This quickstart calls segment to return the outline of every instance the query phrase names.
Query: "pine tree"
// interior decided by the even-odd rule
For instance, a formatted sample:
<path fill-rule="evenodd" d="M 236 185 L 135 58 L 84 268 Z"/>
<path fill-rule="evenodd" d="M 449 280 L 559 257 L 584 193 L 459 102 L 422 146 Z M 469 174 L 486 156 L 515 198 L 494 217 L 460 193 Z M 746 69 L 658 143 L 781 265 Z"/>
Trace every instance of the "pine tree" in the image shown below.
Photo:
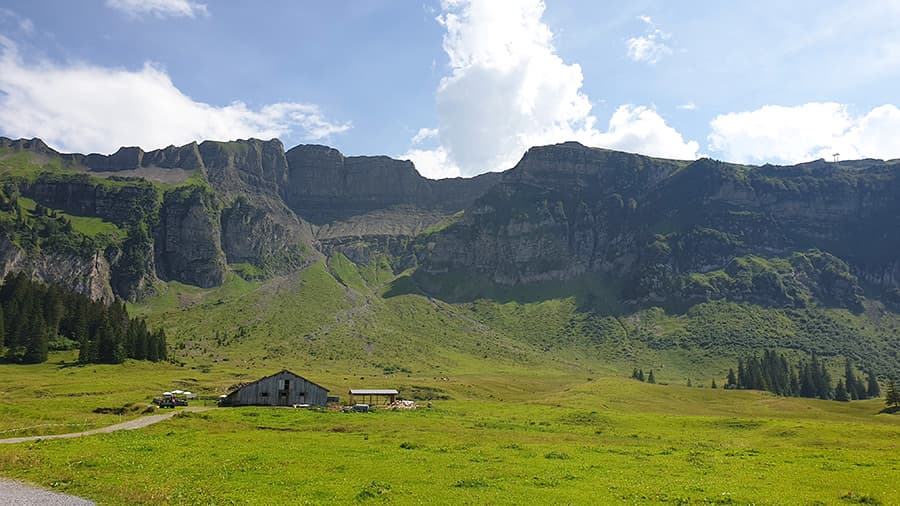
<path fill-rule="evenodd" d="M 638 369 L 634 367 L 633 372 L 631 378 L 637 380 L 638 378 Z M 218 336 L 218 330 L 217 332 L 217 338 Z"/>
<path fill-rule="evenodd" d="M 157 331 L 157 337 L 156 341 L 157 347 L 157 361 L 162 361 L 168 359 L 166 336 L 164 331 L 161 327 Z"/>
<path fill-rule="evenodd" d="M 854 382 L 855 396 L 856 399 L 860 399 L 864 400 L 869 398 L 867 392 L 866 386 L 861 377 L 857 376 Z"/>
<path fill-rule="evenodd" d="M 713 379 L 711 383 L 711 388 L 713 389 L 717 389 L 717 385 L 715 379 Z"/>
<path fill-rule="evenodd" d="M 900 391 L 893 380 L 890 380 L 887 385 L 887 388 L 885 398 L 885 404 L 887 408 L 900 408 Z"/>
<path fill-rule="evenodd" d="M 880 388 L 877 380 L 871 370 L 867 374 L 868 378 L 867 383 L 868 383 L 867 390 L 867 394 L 869 398 L 875 398 L 880 397 Z"/>
<path fill-rule="evenodd" d="M 655 379 L 653 370 L 651 369 L 647 378 L 647 382 L 653 384 L 655 384 Z"/>
<path fill-rule="evenodd" d="M 851 400 L 849 394 L 845 388 L 843 380 L 839 379 L 836 387 L 834 393 L 834 400 L 839 401 L 846 402 Z"/>
<path fill-rule="evenodd" d="M 686 386 L 688 387 L 692 387 L 692 382 L 690 378 L 688 378 Z"/>
<path fill-rule="evenodd" d="M 845 361 L 844 384 L 846 392 L 852 400 L 858 400 L 859 398 L 855 375 L 854 375 L 851 361 L 848 359 Z M 835 395 L 837 398 L 837 391 Z"/>
<path fill-rule="evenodd" d="M 639 380 L 643 382 L 645 381 L 645 377 L 642 369 L 640 369 L 638 373 L 638 380 Z"/>
<path fill-rule="evenodd" d="M 736 376 L 734 370 L 730 368 L 728 374 L 725 387 L 727 389 L 732 389 L 737 388 L 737 381 Z"/>

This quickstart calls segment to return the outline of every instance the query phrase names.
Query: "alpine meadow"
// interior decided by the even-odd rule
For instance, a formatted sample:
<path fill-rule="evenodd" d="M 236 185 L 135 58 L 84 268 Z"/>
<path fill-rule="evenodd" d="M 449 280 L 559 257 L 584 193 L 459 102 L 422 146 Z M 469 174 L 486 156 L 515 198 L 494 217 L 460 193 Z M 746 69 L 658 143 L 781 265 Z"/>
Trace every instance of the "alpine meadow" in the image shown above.
<path fill-rule="evenodd" d="M 698 3 L 696 16 L 650 2 L 628 8 L 545 1 L 429 0 L 423 6 L 352 2 L 270 6 L 268 15 L 250 3 L 108 0 L 80 6 L 0 0 L 0 504 L 380 504 L 900 504 L 900 109 L 896 108 L 897 36 L 884 21 L 900 14 L 895 6 L 780 6 L 764 1 L 752 21 L 746 6 Z M 806 62 L 825 54 L 853 68 L 854 79 L 820 70 L 816 80 Z M 724 26 L 747 40 L 747 49 L 731 48 Z M 836 30 L 823 13 L 847 22 Z M 407 146 L 387 139 L 413 136 Z"/>

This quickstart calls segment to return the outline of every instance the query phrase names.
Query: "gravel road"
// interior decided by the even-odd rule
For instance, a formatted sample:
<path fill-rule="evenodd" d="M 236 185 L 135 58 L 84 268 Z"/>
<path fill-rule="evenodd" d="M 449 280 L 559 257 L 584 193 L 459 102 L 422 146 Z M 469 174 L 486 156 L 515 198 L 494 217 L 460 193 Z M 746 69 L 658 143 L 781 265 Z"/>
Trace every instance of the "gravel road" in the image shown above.
<path fill-rule="evenodd" d="M 132 430 L 142 428 L 170 418 L 179 412 L 174 410 L 164 414 L 151 415 L 142 417 L 125 422 L 87 431 L 71 433 L 40 436 L 34 436 L 0 439 L 0 444 L 12 444 L 39 440 L 62 439 L 66 439 L 97 434 L 104 433 L 109 433 L 121 430 Z M 205 411 L 212 408 L 204 407 L 189 407 L 182 410 L 193 412 Z"/>
<path fill-rule="evenodd" d="M 0 478 L 0 504 L 7 506 L 92 506 L 96 503 L 78 497 L 40 489 L 21 482 L 8 480 Z"/>
<path fill-rule="evenodd" d="M 24 483 L 0 478 L 0 505 L 9 506 L 93 506 L 93 502 L 77 497 L 36 488 Z M 146 416 L 125 422 L 91 430 L 73 433 L 0 439 L 0 444 L 11 444 L 38 440 L 61 439 L 66 439 L 103 433 L 108 433 L 121 430 L 132 430 L 142 428 L 170 418 L 179 412 L 174 410 L 168 413 Z M 212 409 L 207 407 L 190 407 L 183 410 L 185 411 L 197 412 Z"/>

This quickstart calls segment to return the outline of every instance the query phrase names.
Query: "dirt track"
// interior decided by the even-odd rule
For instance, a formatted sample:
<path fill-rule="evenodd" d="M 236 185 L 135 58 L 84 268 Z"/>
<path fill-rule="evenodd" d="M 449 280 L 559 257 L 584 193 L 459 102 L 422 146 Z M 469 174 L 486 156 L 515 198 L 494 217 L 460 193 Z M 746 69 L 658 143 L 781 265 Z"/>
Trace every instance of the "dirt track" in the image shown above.
<path fill-rule="evenodd" d="M 174 410 L 168 413 L 145 416 L 132 420 L 96 429 L 72 433 L 38 436 L 34 436 L 0 439 L 0 444 L 12 444 L 39 440 L 62 439 L 66 439 L 124 430 L 132 430 L 142 428 L 162 421 L 171 418 L 176 414 L 183 411 L 196 412 L 212 409 L 208 407 L 189 407 L 182 410 Z"/>

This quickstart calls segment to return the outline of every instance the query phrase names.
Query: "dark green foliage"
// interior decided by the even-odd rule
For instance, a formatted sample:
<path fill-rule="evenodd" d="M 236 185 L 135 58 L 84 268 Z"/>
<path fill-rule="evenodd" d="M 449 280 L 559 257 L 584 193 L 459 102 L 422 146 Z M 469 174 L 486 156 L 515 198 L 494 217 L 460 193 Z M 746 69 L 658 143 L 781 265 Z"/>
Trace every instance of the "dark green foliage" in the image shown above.
<path fill-rule="evenodd" d="M 785 356 L 766 349 L 761 357 L 754 355 L 738 360 L 737 388 L 743 389 L 764 390 L 783 396 L 794 396 L 845 401 L 869 398 L 868 392 L 862 386 L 862 380 L 856 376 L 852 363 L 848 359 L 845 363 L 845 376 L 839 380 L 836 387 L 832 387 L 832 379 L 825 366 L 814 353 L 809 361 L 801 361 L 796 367 L 790 364 Z"/>
<path fill-rule="evenodd" d="M 10 273 L 0 288 L 0 311 L 9 337 L 6 341 L 6 359 L 11 362 L 22 363 L 38 363 L 46 361 L 51 344 L 58 348 L 78 345 L 80 362 L 122 363 L 126 358 L 145 359 L 155 361 L 166 359 L 165 337 L 161 330 L 151 333 L 143 320 L 129 318 L 123 302 L 117 302 L 107 306 L 82 295 L 32 281 L 27 275 Z"/>
<path fill-rule="evenodd" d="M 716 389 L 718 388 L 716 382 L 714 378 L 711 383 L 711 387 L 712 389 Z"/>
<path fill-rule="evenodd" d="M 91 255 L 116 242 L 116 238 L 106 233 L 91 237 L 75 230 L 70 219 L 63 215 L 38 203 L 32 211 L 25 210 L 19 200 L 18 190 L 13 186 L 0 187 L 0 236 L 4 236 L 12 242 L 27 251 L 43 251 L 80 256 Z"/>
<path fill-rule="evenodd" d="M 847 390 L 845 387 L 843 380 L 839 379 L 836 387 L 834 391 L 834 400 L 839 401 L 846 402 L 851 400 Z"/>
<path fill-rule="evenodd" d="M 893 380 L 890 380 L 887 385 L 885 400 L 886 407 L 891 408 L 900 408 L 900 391 Z"/>
<path fill-rule="evenodd" d="M 881 394 L 879 385 L 876 378 L 870 369 L 867 374 L 867 393 L 868 397 L 873 398 L 878 398 Z"/>
<path fill-rule="evenodd" d="M 655 384 L 656 382 L 653 370 L 651 369 L 647 377 L 647 382 L 651 384 Z"/>
<path fill-rule="evenodd" d="M 725 387 L 727 389 L 733 389 L 737 388 L 737 381 L 736 376 L 734 370 L 730 368 L 729 370 Z"/>

